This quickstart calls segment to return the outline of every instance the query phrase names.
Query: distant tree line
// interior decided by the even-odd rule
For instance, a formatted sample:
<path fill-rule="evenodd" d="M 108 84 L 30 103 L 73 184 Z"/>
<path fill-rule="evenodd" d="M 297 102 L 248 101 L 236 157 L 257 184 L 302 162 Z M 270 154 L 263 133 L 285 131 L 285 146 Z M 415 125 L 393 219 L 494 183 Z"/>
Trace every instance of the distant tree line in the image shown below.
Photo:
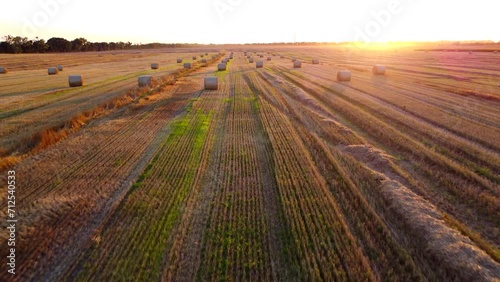
<path fill-rule="evenodd" d="M 75 52 L 98 51 L 123 50 L 136 49 L 172 48 L 193 46 L 197 44 L 167 44 L 159 43 L 137 44 L 133 44 L 130 42 L 90 42 L 84 38 L 77 38 L 71 41 L 63 38 L 53 37 L 46 41 L 37 37 L 34 41 L 24 37 L 7 35 L 3 37 L 4 41 L 0 42 L 0 53 L 36 53 L 59 52 Z"/>

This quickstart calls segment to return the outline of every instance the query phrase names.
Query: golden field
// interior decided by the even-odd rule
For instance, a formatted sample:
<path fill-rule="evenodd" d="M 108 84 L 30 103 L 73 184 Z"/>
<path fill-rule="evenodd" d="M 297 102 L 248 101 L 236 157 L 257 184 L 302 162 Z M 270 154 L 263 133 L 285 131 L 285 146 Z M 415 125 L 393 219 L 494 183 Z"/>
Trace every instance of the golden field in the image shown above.
<path fill-rule="evenodd" d="M 0 75 L 0 150 L 1 178 L 6 178 L 6 170 L 17 171 L 17 211 L 19 220 L 17 281 L 189 281 L 193 280 L 312 281 L 494 281 L 500 279 L 500 55 L 492 52 L 462 52 L 414 51 L 419 47 L 367 50 L 343 46 L 272 46 L 255 45 L 90 53 L 16 55 L 0 55 L 0 66 L 9 68 L 9 73 Z M 137 88 L 137 77 L 148 73 L 157 79 L 152 88 Z M 219 90 L 203 90 L 204 76 L 218 76 Z M 68 88 L 69 74 L 82 74 L 85 86 Z M 353 76 L 349 82 L 337 82 L 337 70 L 349 70 Z M 235 52 L 226 71 L 217 71 L 217 62 Z M 386 75 L 372 75 L 374 64 L 386 65 Z M 190 71 L 176 62 L 177 57 L 196 64 Z M 64 71 L 48 76 L 47 67 L 63 65 Z M 248 61 L 248 56 L 264 62 L 263 69 Z M 301 68 L 293 68 L 292 58 L 302 62 Z M 150 63 L 159 63 L 159 70 L 151 70 Z M 5 245 L 7 238 L 2 232 L 0 244 Z M 0 255 L 7 256 L 7 249 L 1 248 Z M 0 274 L 0 280 L 6 279 L 6 270 Z M 205 52 L 206 64 L 199 62 Z"/>

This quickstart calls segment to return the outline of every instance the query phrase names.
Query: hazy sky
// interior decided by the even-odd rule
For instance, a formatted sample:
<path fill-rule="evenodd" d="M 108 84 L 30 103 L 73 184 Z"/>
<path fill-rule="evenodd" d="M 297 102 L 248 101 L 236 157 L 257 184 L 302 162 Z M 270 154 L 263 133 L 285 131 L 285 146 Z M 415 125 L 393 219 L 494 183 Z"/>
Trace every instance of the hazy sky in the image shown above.
<path fill-rule="evenodd" d="M 0 17 L 0 36 L 11 35 L 18 35 L 32 39 L 37 36 L 46 40 L 52 37 L 62 37 L 71 40 L 77 37 L 84 37 L 91 41 L 130 41 L 134 43 L 163 42 L 220 43 L 275 42 L 310 41 L 395 41 L 478 40 L 500 40 L 500 18 L 498 14 L 498 1 L 488 0 L 463 1 L 443 0 L 436 1 L 426 0 L 311 0 L 303 1 L 287 0 L 183 0 L 175 1 L 163 0 L 119 1 L 93 0 L 3 0 L 1 4 Z"/>

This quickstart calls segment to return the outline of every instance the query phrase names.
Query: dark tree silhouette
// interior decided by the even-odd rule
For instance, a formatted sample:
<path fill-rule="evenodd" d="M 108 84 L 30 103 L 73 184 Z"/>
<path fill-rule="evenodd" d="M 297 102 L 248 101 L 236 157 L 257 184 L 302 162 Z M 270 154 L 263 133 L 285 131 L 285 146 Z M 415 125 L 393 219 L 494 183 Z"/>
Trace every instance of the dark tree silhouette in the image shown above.
<path fill-rule="evenodd" d="M 48 40 L 47 43 L 49 47 L 49 50 L 53 52 L 70 52 L 72 47 L 72 46 L 71 42 L 63 38 L 61 38 L 53 37 Z"/>
<path fill-rule="evenodd" d="M 159 43 L 137 44 L 133 44 L 130 42 L 90 42 L 86 39 L 81 37 L 70 41 L 66 39 L 57 37 L 53 37 L 48 40 L 39 39 L 37 36 L 35 40 L 30 40 L 24 37 L 8 35 L 3 37 L 4 41 L 0 42 L 0 53 L 34 53 L 57 52 L 75 52 L 98 51 L 120 50 L 137 49 L 171 48 L 195 46 L 198 44 L 167 44 Z"/>

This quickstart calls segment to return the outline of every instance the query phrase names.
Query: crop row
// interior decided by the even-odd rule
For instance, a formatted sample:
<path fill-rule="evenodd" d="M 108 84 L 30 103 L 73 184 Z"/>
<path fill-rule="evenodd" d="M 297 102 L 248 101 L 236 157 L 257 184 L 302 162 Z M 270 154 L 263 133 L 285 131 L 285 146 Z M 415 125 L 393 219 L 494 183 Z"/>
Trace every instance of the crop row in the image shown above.
<path fill-rule="evenodd" d="M 216 192 L 212 205 L 204 242 L 205 249 L 202 254 L 203 265 L 197 276 L 204 280 L 236 279 L 251 280 L 266 280 L 271 279 L 268 244 L 266 235 L 267 229 L 263 212 L 262 181 L 257 158 L 255 134 L 256 130 L 255 120 L 253 119 L 252 104 L 249 98 L 248 92 L 243 91 L 241 79 L 234 75 L 229 75 L 229 81 L 234 87 L 230 92 L 228 103 L 228 112 L 224 122 L 225 133 L 221 145 L 220 155 L 216 156 L 220 161 L 216 170 L 219 175 L 216 182 L 212 184 Z"/>
<path fill-rule="evenodd" d="M 470 166 L 485 166 L 493 172 L 488 175 L 493 181 L 500 166 L 498 155 L 493 149 L 496 143 L 494 136 L 499 121 L 495 119 L 495 112 L 499 113 L 494 107 L 474 98 L 450 97 L 444 93 L 426 88 L 393 81 L 397 79 L 397 77 L 389 80 L 371 81 L 365 78 L 359 78 L 359 82 L 352 86 L 336 85 L 331 86 L 332 90 L 341 92 L 350 98 L 351 103 L 363 106 L 373 114 L 377 114 L 410 134 L 416 139 L 423 139 L 422 134 L 426 137 L 424 142 L 432 146 L 436 144 L 449 151 L 448 156 Z M 316 69 L 306 76 L 314 76 L 316 81 L 324 85 L 331 85 L 333 74 L 320 69 Z M 465 103 L 469 107 L 461 106 Z M 479 145 L 478 141 L 484 145 Z"/>
<path fill-rule="evenodd" d="M 99 236 L 99 243 L 95 243 L 92 248 L 80 261 L 79 266 L 72 275 L 78 280 L 99 279 L 125 279 L 132 276 L 142 280 L 161 279 L 164 268 L 168 269 L 170 264 L 175 264 L 176 254 L 169 251 L 177 245 L 176 239 L 186 213 L 193 197 L 197 192 L 201 164 L 201 160 L 206 161 L 206 152 L 207 135 L 210 129 L 211 116 L 218 104 L 214 100 L 201 97 L 190 101 L 186 108 L 187 113 L 169 124 L 169 131 L 168 135 L 156 152 L 154 157 L 135 183 L 125 199 Z M 187 85 L 187 92 L 193 93 L 194 88 Z"/>
<path fill-rule="evenodd" d="M 278 88 L 274 78 L 260 77 L 264 84 L 263 93 L 271 93 L 277 97 L 281 96 L 283 108 L 279 111 L 287 114 L 288 118 L 294 123 L 297 134 L 307 149 L 316 167 L 326 181 L 325 185 L 329 190 L 332 196 L 338 204 L 339 209 L 346 220 L 350 230 L 359 244 L 364 255 L 368 260 L 375 276 L 400 280 L 422 280 L 422 274 L 402 246 L 391 236 L 389 228 L 376 212 L 360 190 L 351 180 L 355 176 L 348 175 L 338 161 L 339 156 L 333 154 L 318 136 L 318 134 L 327 136 L 332 143 L 336 140 L 342 140 L 343 135 L 329 132 L 322 130 L 320 123 L 313 124 L 316 115 L 306 108 L 303 104 L 292 99 L 294 89 L 282 84 Z"/>
<path fill-rule="evenodd" d="M 351 98 L 342 93 L 325 87 L 309 80 L 286 73 L 285 77 L 305 89 L 323 103 L 358 126 L 379 142 L 383 143 L 387 146 L 396 150 L 406 158 L 418 163 L 417 167 L 422 170 L 426 178 L 432 177 L 441 189 L 448 192 L 455 199 L 459 199 L 466 204 L 474 206 L 474 210 L 483 213 L 491 220 L 495 221 L 495 216 L 498 205 L 498 198 L 494 196 L 497 192 L 495 185 L 482 177 L 451 160 L 440 152 L 427 147 L 424 143 L 419 142 L 409 136 L 410 130 L 404 131 L 399 130 L 390 120 L 383 120 L 378 113 L 368 112 L 364 106 L 359 104 Z M 329 94 L 339 98 L 333 102 Z M 422 191 L 430 187 L 426 184 L 426 188 L 420 187 Z M 432 197 L 439 196 L 433 193 Z"/>
<path fill-rule="evenodd" d="M 20 244 L 20 252 L 23 263 L 18 266 L 23 272 L 24 278 L 45 273 L 51 267 L 44 264 L 55 264 L 65 258 L 64 265 L 81 255 L 78 250 L 84 250 L 93 235 L 93 230 L 99 226 L 106 216 L 111 213 L 122 196 L 130 174 L 134 174 L 137 166 L 145 156 L 149 155 L 150 145 L 165 123 L 157 121 L 167 121 L 184 104 L 181 99 L 175 100 L 167 97 L 156 103 L 145 107 L 141 110 L 130 109 L 129 114 L 119 118 L 115 117 L 98 125 L 89 128 L 46 151 L 34 158 L 30 158 L 19 164 L 16 170 L 20 172 L 31 171 L 19 180 L 23 188 L 19 195 L 19 215 L 23 220 L 21 242 L 33 242 L 33 244 Z M 40 257 L 47 258 L 40 261 Z"/>
<path fill-rule="evenodd" d="M 371 137 L 391 148 L 395 149 L 403 156 L 413 163 L 420 173 L 411 176 L 396 165 L 396 169 L 409 182 L 411 187 L 419 193 L 423 193 L 432 202 L 446 211 L 466 220 L 462 221 L 476 230 L 494 230 L 495 217 L 498 198 L 490 193 L 496 193 L 494 188 L 486 181 L 480 179 L 440 154 L 426 148 L 415 140 L 407 137 L 406 132 L 396 130 L 392 124 L 376 118 L 379 114 L 365 111 L 367 109 L 349 97 L 344 95 L 340 92 L 334 91 L 308 79 L 286 73 L 284 73 L 284 77 L 305 90 L 333 112 L 337 113 L 357 126 Z M 489 223 L 477 225 L 477 223 L 465 219 L 475 212 L 488 216 L 480 216 L 481 220 Z M 483 242 L 484 238 L 475 241 L 490 254 L 494 256 L 494 248 Z M 465 210 L 459 213 L 456 212 L 458 199 L 474 208 Z M 436 192 L 437 188 L 441 189 L 446 188 L 451 197 L 444 197 L 443 192 Z M 491 237 L 491 231 L 480 233 L 486 238 Z M 435 186 L 427 182 L 429 177 L 433 179 Z M 330 95 L 334 95 L 338 98 L 333 102 Z"/>
<path fill-rule="evenodd" d="M 298 259 L 300 267 L 300 276 L 304 279 L 323 280 L 346 279 L 359 280 L 374 279 L 373 274 L 366 259 L 346 224 L 345 219 L 341 214 L 337 203 L 328 190 L 325 179 L 321 176 L 311 159 L 310 155 L 286 116 L 268 102 L 268 100 L 279 100 L 278 95 L 271 99 L 264 97 L 269 94 L 270 88 L 262 88 L 260 80 L 249 78 L 259 94 L 259 111 L 262 122 L 268 134 L 273 147 L 276 170 L 276 176 L 281 203 L 287 222 L 290 227 L 297 250 Z"/>

